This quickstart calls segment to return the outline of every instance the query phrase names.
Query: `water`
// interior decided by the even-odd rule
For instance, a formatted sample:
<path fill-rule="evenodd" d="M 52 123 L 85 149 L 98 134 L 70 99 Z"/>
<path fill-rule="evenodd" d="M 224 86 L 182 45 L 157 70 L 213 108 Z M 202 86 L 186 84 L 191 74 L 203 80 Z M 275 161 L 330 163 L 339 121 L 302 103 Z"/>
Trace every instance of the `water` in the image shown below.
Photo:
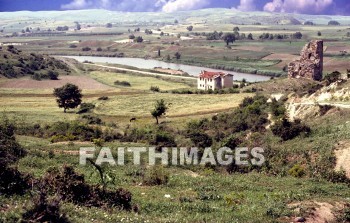
<path fill-rule="evenodd" d="M 156 67 L 169 68 L 175 70 L 181 70 L 189 74 L 194 76 L 198 76 L 202 70 L 211 71 L 216 71 L 233 74 L 235 80 L 241 81 L 244 77 L 248 82 L 258 82 L 265 81 L 270 79 L 270 77 L 260 75 L 240 73 L 232 71 L 221 70 L 195 66 L 179 64 L 165 62 L 151 59 L 131 58 L 104 57 L 90 56 L 63 56 L 65 57 L 75 59 L 80 62 L 89 61 L 95 63 L 103 63 L 118 64 L 136 67 L 142 69 L 152 69 Z"/>

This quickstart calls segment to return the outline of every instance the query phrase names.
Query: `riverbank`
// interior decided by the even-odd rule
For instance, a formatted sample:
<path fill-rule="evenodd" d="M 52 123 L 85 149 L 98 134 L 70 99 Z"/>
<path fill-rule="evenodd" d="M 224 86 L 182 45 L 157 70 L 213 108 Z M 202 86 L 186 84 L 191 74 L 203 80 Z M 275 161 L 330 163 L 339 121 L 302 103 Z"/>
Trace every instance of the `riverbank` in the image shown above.
<path fill-rule="evenodd" d="M 94 63 L 115 64 L 119 64 L 134 67 L 141 69 L 152 69 L 161 67 L 165 69 L 170 68 L 168 69 L 175 70 L 180 70 L 187 73 L 192 76 L 198 76 L 202 70 L 206 70 L 215 72 L 219 72 L 230 73 L 234 75 L 234 81 L 241 81 L 244 79 L 248 82 L 260 82 L 269 80 L 271 77 L 265 75 L 249 74 L 245 73 L 233 72 L 228 70 L 214 69 L 211 68 L 194 66 L 182 64 L 170 63 L 157 60 L 150 59 L 132 58 L 125 58 L 107 57 L 85 56 L 60 56 L 63 57 L 74 59 L 80 62 L 88 61 Z"/>

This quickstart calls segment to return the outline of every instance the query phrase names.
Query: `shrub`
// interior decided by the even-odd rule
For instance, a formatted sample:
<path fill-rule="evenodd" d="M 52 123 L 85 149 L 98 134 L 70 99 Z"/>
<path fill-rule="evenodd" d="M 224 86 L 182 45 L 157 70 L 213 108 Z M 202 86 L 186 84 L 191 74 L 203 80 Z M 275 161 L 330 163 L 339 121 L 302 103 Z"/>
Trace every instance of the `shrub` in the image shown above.
<path fill-rule="evenodd" d="M 81 103 L 79 111 L 78 110 L 77 114 L 81 114 L 89 112 L 96 107 L 95 106 L 95 105 L 91 103 Z"/>
<path fill-rule="evenodd" d="M 307 135 L 311 132 L 311 128 L 304 124 L 299 120 L 296 120 L 293 122 L 288 121 L 285 117 L 281 120 L 276 122 L 271 128 L 272 131 L 274 135 L 281 137 L 284 141 L 290 140 L 302 134 Z"/>
<path fill-rule="evenodd" d="M 189 134 L 189 137 L 191 140 L 195 145 L 196 146 L 200 148 L 204 148 L 209 147 L 211 146 L 213 142 L 211 137 L 207 134 L 202 132 L 193 132 Z"/>
<path fill-rule="evenodd" d="M 84 47 L 83 46 L 82 51 L 91 51 L 91 48 L 89 47 Z"/>
<path fill-rule="evenodd" d="M 131 84 L 129 82 L 125 81 L 118 81 L 118 80 L 113 83 L 116 85 L 127 87 L 131 87 Z"/>
<path fill-rule="evenodd" d="M 64 166 L 61 171 L 55 170 L 51 170 L 47 172 L 45 176 L 41 180 L 41 184 L 46 185 L 45 188 L 47 192 L 53 194 L 57 194 L 63 200 L 67 202 L 71 202 L 75 204 L 90 207 L 105 207 L 103 206 L 112 207 L 119 207 L 123 209 L 130 210 L 131 208 L 131 202 L 132 196 L 130 192 L 122 188 L 120 188 L 114 191 L 106 190 L 102 190 L 97 186 L 92 186 L 86 183 L 83 175 L 76 173 L 73 167 L 68 166 Z"/>
<path fill-rule="evenodd" d="M 152 144 L 156 145 L 160 148 L 165 147 L 176 147 L 176 145 L 174 137 L 167 132 L 163 131 L 157 131 L 154 137 Z"/>
<path fill-rule="evenodd" d="M 151 185 L 149 186 L 158 185 L 165 185 L 168 183 L 169 179 L 169 173 L 161 166 L 153 166 L 152 168 L 147 171 L 144 177 L 143 182 L 146 185 Z"/>
<path fill-rule="evenodd" d="M 9 167 L 9 165 L 16 163 L 18 160 L 26 155 L 26 151 L 18 144 L 15 138 L 14 132 L 16 127 L 5 117 L 0 122 L 0 176 L 0 195 L 3 194 L 9 195 L 16 194 L 23 194 L 29 187 L 29 176 L 23 175 L 18 171 L 16 167 Z"/>
<path fill-rule="evenodd" d="M 98 117 L 90 115 L 84 115 L 83 114 L 82 119 L 85 119 L 87 124 L 95 124 L 99 125 L 103 123 L 101 119 Z"/>
<path fill-rule="evenodd" d="M 299 178 L 304 176 L 305 175 L 305 171 L 304 167 L 303 167 L 299 164 L 294 165 L 290 170 L 289 168 L 288 174 L 294 177 L 298 177 Z"/>
<path fill-rule="evenodd" d="M 341 73 L 337 71 L 335 71 L 331 73 L 326 75 L 324 78 L 324 80 L 328 81 L 327 82 L 327 84 L 330 84 L 339 80 L 341 76 Z"/>
<path fill-rule="evenodd" d="M 107 96 L 102 96 L 97 99 L 99 100 L 108 100 L 110 98 Z"/>
<path fill-rule="evenodd" d="M 157 86 L 151 86 L 150 89 L 151 91 L 156 92 L 160 92 L 160 88 Z"/>
<path fill-rule="evenodd" d="M 60 210 L 60 202 L 58 198 L 50 200 L 48 199 L 46 194 L 42 192 L 41 192 L 39 196 L 33 200 L 34 206 L 31 210 L 29 210 L 22 215 L 24 223 L 25 222 L 54 222 L 67 223 L 70 221 L 66 218 L 65 214 L 62 214 Z"/>
<path fill-rule="evenodd" d="M 55 71 L 49 70 L 47 74 L 48 78 L 51 80 L 58 80 L 59 73 Z"/>

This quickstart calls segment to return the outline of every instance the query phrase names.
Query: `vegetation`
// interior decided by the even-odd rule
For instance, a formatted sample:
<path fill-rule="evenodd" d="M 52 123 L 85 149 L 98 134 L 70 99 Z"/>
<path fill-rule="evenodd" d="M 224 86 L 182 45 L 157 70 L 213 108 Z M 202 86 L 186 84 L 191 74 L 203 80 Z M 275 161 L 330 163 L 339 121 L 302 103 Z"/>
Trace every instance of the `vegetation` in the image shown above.
<path fill-rule="evenodd" d="M 156 119 L 156 123 L 159 124 L 159 118 L 164 115 L 165 115 L 165 114 L 168 109 L 168 107 L 163 99 L 159 99 L 161 100 L 158 100 L 154 106 L 154 108 L 151 112 L 151 115 Z"/>
<path fill-rule="evenodd" d="M 60 88 L 55 88 L 53 93 L 56 98 L 57 103 L 60 108 L 64 108 L 64 112 L 65 114 L 67 109 L 72 109 L 78 107 L 81 103 L 82 94 L 81 93 L 81 89 L 79 89 L 76 85 L 70 84 L 69 83 L 64 86 Z"/>
<path fill-rule="evenodd" d="M 320 89 L 338 81 L 348 68 L 348 55 L 338 53 L 346 44 L 348 30 L 327 26 L 329 19 L 336 19 L 345 25 L 350 20 L 345 17 L 275 14 L 271 16 L 251 15 L 227 9 L 206 10 L 202 11 L 180 12 L 174 17 L 162 13 L 148 14 L 92 11 L 90 16 L 61 21 L 59 15 L 54 22 L 49 13 L 40 14 L 41 22 L 32 16 L 20 16 L 28 20 L 20 23 L 7 15 L 2 31 L 4 45 L 0 49 L 1 78 L 0 102 L 10 120 L 4 118 L 0 128 L 0 222 L 173 222 L 175 218 L 182 222 L 293 222 L 299 216 L 305 218 L 317 214 L 318 203 L 333 204 L 334 222 L 346 222 L 349 218 L 349 184 L 348 173 L 338 168 L 339 153 L 348 147 L 350 130 L 348 109 L 331 105 L 337 98 L 310 107 L 318 113 L 303 117 L 303 106 L 297 110 L 302 119 L 288 119 L 290 97 L 297 98 L 320 94 Z M 152 70 L 150 75 L 116 69 L 112 72 L 90 63 L 82 64 L 67 58 L 57 60 L 46 55 L 122 56 L 153 59 L 247 73 L 277 76 L 286 74 L 282 69 L 298 54 L 306 42 L 319 36 L 318 30 L 325 41 L 326 50 L 324 67 L 325 77 L 322 82 L 300 79 L 275 78 L 261 83 L 248 83 L 253 79 L 247 75 L 231 89 L 202 91 L 196 89 L 196 79 L 186 75 L 181 77 Z M 118 157 L 118 148 L 151 147 L 159 151 L 164 147 L 199 147 L 199 159 L 203 156 L 204 148 L 210 146 L 215 153 L 222 146 L 232 148 L 234 154 L 239 147 L 263 147 L 266 161 L 262 166 L 245 165 L 202 165 L 162 166 L 158 159 L 155 166 L 148 166 L 148 153 L 142 153 L 140 166 L 133 165 L 133 154 L 125 150 L 125 166 L 97 165 L 94 161 L 101 147 L 109 147 L 114 157 Z M 70 80 L 84 90 L 84 101 L 71 112 L 63 113 L 57 106 L 51 90 Z M 96 147 L 95 157 L 87 160 L 87 165 L 80 166 L 78 156 L 81 147 Z M 141 30 L 156 30 L 164 35 L 147 35 L 147 41 L 137 43 L 136 38 Z M 349 83 L 342 79 L 326 94 L 348 88 Z M 60 81 L 34 82 L 28 77 L 51 78 L 58 77 Z M 52 30 L 52 26 L 70 24 L 71 32 Z M 132 36 L 136 43 L 115 44 L 115 39 L 125 40 Z M 235 43 L 223 41 L 225 34 L 233 34 Z M 149 72 L 149 70 L 109 64 L 117 67 Z M 281 99 L 275 101 L 273 94 L 285 94 Z M 347 107 L 348 103 L 345 98 L 337 104 Z M 195 24 L 194 32 L 185 29 L 190 24 Z M 28 83 L 35 83 L 38 89 L 29 88 Z M 18 43 L 18 47 L 5 45 L 10 42 Z M 64 15 L 73 15 L 68 10 Z M 174 55 L 181 51 L 180 58 Z M 303 25 L 299 21 L 310 21 Z M 91 50 L 82 51 L 85 46 Z M 160 120 L 166 115 L 166 122 Z M 108 21 L 113 25 L 107 28 Z M 29 12 L 18 12 L 25 15 Z"/>

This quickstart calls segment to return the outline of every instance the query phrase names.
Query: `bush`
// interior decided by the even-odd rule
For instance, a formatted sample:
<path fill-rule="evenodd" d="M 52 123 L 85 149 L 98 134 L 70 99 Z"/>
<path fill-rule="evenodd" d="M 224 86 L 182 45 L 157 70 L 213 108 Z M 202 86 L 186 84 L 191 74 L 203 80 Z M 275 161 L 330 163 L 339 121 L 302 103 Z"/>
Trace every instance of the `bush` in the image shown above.
<path fill-rule="evenodd" d="M 85 119 L 87 124 L 95 124 L 99 125 L 103 123 L 101 119 L 98 117 L 90 115 L 84 115 L 83 114 L 82 119 Z"/>
<path fill-rule="evenodd" d="M 89 47 L 84 47 L 83 46 L 82 51 L 91 51 L 91 48 Z"/>
<path fill-rule="evenodd" d="M 211 137 L 207 134 L 202 132 L 193 132 L 189 134 L 189 137 L 191 140 L 195 145 L 196 146 L 200 148 L 206 148 L 211 146 L 213 142 Z"/>
<path fill-rule="evenodd" d="M 305 175 L 305 171 L 304 167 L 303 167 L 299 164 L 294 165 L 290 170 L 289 168 L 288 174 L 294 177 L 298 177 L 299 178 Z"/>
<path fill-rule="evenodd" d="M 174 137 L 167 132 L 163 131 L 157 131 L 155 135 L 154 136 L 153 142 L 150 142 L 153 144 L 158 146 L 158 148 L 167 147 L 176 147 L 176 145 Z"/>
<path fill-rule="evenodd" d="M 131 87 L 131 84 L 129 82 L 125 81 L 118 81 L 118 80 L 113 83 L 116 85 L 127 87 Z"/>
<path fill-rule="evenodd" d="M 96 107 L 95 106 L 95 105 L 91 103 L 81 103 L 79 111 L 78 110 L 77 114 L 81 114 L 89 112 Z"/>
<path fill-rule="evenodd" d="M 285 117 L 281 120 L 276 122 L 271 128 L 272 131 L 274 135 L 281 137 L 284 141 L 290 140 L 300 135 L 305 134 L 303 135 L 308 135 L 311 131 L 310 127 L 304 124 L 302 124 L 300 120 L 296 120 L 293 122 L 289 122 Z"/>
<path fill-rule="evenodd" d="M 107 96 L 102 96 L 97 99 L 99 100 L 108 100 L 110 98 Z"/>
<path fill-rule="evenodd" d="M 92 186 L 86 183 L 83 175 L 76 173 L 73 167 L 68 166 L 64 166 L 61 171 L 55 170 L 51 170 L 47 172 L 45 176 L 41 180 L 41 184 L 46 185 L 45 188 L 47 192 L 53 194 L 57 194 L 64 201 L 73 203 L 79 205 L 90 207 L 105 207 L 103 206 L 112 207 L 119 207 L 126 210 L 131 210 L 131 202 L 132 196 L 130 192 L 122 188 L 120 188 L 114 191 L 106 190 L 102 190 L 97 186 Z"/>
<path fill-rule="evenodd" d="M 16 194 L 23 194 L 26 190 L 30 188 L 29 183 L 29 176 L 23 175 L 14 167 L 8 167 L 18 161 L 18 160 L 26 155 L 26 151 L 18 144 L 15 138 L 14 132 L 16 127 L 5 117 L 0 122 L 0 176 L 0 195 L 3 194 L 9 195 Z"/>
<path fill-rule="evenodd" d="M 151 86 L 150 89 L 151 91 L 156 92 L 160 92 L 160 88 L 157 86 Z"/>
<path fill-rule="evenodd" d="M 144 177 L 143 182 L 146 185 L 151 185 L 149 186 L 158 185 L 165 185 L 168 183 L 169 179 L 169 173 L 161 166 L 153 166 L 152 168 L 147 171 Z"/>
<path fill-rule="evenodd" d="M 65 214 L 62 214 L 60 210 L 60 202 L 58 198 L 50 200 L 47 197 L 45 193 L 41 192 L 39 196 L 33 200 L 34 206 L 31 210 L 29 210 L 22 215 L 24 223 L 25 222 L 54 222 L 67 223 L 70 221 L 66 218 Z"/>
<path fill-rule="evenodd" d="M 58 80 L 59 73 L 55 71 L 49 70 L 47 74 L 48 78 L 51 80 Z"/>

